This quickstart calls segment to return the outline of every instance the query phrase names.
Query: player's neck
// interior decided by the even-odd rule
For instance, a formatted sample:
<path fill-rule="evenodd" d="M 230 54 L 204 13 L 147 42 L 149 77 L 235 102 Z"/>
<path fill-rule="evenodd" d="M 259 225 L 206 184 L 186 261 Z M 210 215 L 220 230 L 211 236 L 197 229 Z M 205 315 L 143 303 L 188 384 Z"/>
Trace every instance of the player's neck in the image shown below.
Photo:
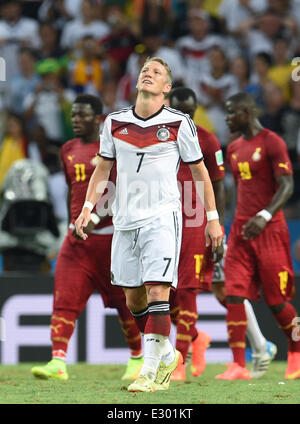
<path fill-rule="evenodd" d="M 96 131 L 92 133 L 84 136 L 78 137 L 80 138 L 82 143 L 85 144 L 87 144 L 95 142 L 99 140 L 99 132 L 97 131 L 96 133 Z"/>
<path fill-rule="evenodd" d="M 254 120 L 253 122 L 248 125 L 242 133 L 244 139 L 250 139 L 256 136 L 263 128 L 263 127 L 258 120 Z"/>
<path fill-rule="evenodd" d="M 139 93 L 137 97 L 137 98 L 134 110 L 135 114 L 145 119 L 153 115 L 161 109 L 164 104 L 164 97 L 163 95 L 157 96 L 155 96 L 147 94 Z"/>

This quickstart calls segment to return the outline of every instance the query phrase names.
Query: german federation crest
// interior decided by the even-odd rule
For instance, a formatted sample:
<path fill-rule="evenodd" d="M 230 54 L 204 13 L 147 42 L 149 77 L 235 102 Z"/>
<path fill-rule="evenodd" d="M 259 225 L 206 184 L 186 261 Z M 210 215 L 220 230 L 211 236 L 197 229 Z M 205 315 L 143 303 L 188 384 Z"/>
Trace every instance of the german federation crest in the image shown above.
<path fill-rule="evenodd" d="M 159 128 L 156 134 L 157 138 L 161 141 L 166 141 L 168 140 L 170 136 L 170 131 L 165 127 L 161 127 L 163 128 Z"/>

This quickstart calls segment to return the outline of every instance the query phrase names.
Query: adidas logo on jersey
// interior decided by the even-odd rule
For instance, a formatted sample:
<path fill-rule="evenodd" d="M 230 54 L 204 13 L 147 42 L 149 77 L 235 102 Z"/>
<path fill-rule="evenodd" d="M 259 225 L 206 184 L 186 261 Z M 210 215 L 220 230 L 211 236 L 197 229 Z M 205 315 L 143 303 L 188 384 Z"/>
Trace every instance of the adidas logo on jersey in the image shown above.
<path fill-rule="evenodd" d="M 128 135 L 128 131 L 127 128 L 125 128 L 119 132 L 119 134 L 123 134 Z"/>

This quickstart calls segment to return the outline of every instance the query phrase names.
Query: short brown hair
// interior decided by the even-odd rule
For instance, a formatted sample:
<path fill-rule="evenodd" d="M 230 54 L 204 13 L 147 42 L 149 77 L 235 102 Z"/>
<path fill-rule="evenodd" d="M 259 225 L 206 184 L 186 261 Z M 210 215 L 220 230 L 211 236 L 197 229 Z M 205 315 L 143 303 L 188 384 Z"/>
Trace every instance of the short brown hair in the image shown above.
<path fill-rule="evenodd" d="M 154 61 L 159 63 L 164 66 L 165 70 L 166 68 L 167 76 L 167 82 L 170 84 L 172 84 L 172 74 L 171 70 L 169 66 L 162 58 L 158 57 L 148 57 L 145 62 L 143 66 L 143 67 L 149 63 Z"/>

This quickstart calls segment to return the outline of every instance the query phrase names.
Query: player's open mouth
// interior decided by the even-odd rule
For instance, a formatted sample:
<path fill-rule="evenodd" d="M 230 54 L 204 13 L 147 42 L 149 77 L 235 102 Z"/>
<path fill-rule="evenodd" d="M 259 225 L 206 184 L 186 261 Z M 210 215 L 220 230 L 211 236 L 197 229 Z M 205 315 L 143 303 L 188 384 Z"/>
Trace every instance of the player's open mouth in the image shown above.
<path fill-rule="evenodd" d="M 153 83 L 149 80 L 143 80 L 142 83 L 148 84 L 152 84 Z"/>

